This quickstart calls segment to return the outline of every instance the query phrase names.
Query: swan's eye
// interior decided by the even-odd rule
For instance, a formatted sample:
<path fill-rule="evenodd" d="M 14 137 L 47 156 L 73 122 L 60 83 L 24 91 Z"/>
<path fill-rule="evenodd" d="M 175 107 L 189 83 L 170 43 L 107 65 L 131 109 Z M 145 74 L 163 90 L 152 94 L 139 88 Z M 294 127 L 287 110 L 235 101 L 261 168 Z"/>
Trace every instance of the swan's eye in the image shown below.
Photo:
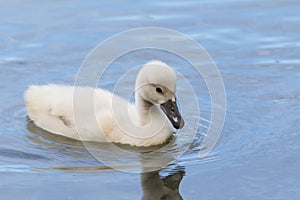
<path fill-rule="evenodd" d="M 156 92 L 162 94 L 163 93 L 161 88 L 157 87 L 156 90 Z"/>

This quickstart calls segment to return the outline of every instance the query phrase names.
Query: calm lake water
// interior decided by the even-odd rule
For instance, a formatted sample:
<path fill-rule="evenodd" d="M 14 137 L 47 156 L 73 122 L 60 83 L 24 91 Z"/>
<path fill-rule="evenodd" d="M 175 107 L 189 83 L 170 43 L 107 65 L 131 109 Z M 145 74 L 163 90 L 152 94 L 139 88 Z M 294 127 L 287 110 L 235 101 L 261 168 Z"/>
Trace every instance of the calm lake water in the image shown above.
<path fill-rule="evenodd" d="M 197 1 L 178 1 L 168 2 L 155 0 L 146 2 L 118 1 L 66 1 L 13 0 L 0 2 L 0 112 L 0 199 L 188 199 L 300 199 L 300 19 L 300 2 L 296 0 L 284 1 L 235 1 L 231 0 Z M 96 45 L 112 35 L 128 29 L 146 26 L 170 28 L 181 32 L 191 37 L 201 44 L 209 53 L 221 72 L 225 86 L 227 97 L 227 114 L 222 134 L 215 148 L 204 158 L 200 159 L 198 155 L 201 150 L 201 142 L 210 119 L 210 98 L 204 83 L 193 79 L 193 72 L 186 70 L 180 71 L 180 62 L 172 59 L 162 52 L 143 51 L 133 55 L 128 59 L 120 60 L 111 66 L 108 78 L 100 85 L 110 90 L 122 73 L 122 61 L 127 66 L 141 64 L 154 58 L 164 60 L 185 76 L 190 76 L 191 84 L 199 90 L 198 96 L 201 116 L 198 130 L 188 126 L 190 133 L 195 134 L 194 141 L 183 156 L 171 164 L 157 171 L 142 173 L 137 173 L 140 160 L 147 159 L 146 152 L 140 153 L 136 150 L 127 155 L 98 144 L 94 146 L 104 158 L 115 160 L 117 165 L 127 171 L 133 169 L 134 173 L 115 170 L 107 167 L 92 156 L 81 143 L 44 132 L 27 120 L 23 94 L 28 85 L 54 83 L 73 84 L 78 70 L 85 57 Z M 179 134 L 175 143 L 181 147 L 187 147 L 186 139 Z M 171 157 L 177 149 L 172 149 L 165 154 Z M 137 163 L 130 168 L 123 163 Z M 186 120 L 196 117 L 190 114 Z M 179 92 L 185 90 L 178 85 Z M 186 109 L 192 113 L 194 107 Z M 133 87 L 129 84 L 124 87 Z"/>

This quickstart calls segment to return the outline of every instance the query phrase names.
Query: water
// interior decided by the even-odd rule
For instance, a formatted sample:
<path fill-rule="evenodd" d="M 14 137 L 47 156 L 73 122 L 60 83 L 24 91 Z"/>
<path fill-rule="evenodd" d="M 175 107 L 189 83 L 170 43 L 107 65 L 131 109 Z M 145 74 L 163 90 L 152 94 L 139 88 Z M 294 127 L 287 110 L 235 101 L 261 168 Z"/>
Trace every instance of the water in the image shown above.
<path fill-rule="evenodd" d="M 181 197 L 185 199 L 299 199 L 300 139 L 299 135 L 300 113 L 300 59 L 300 28 L 299 1 L 293 1 L 182 1 L 166 2 L 160 1 L 136 2 L 132 5 L 129 1 L 102 2 L 93 0 L 84 2 L 78 1 L 14 1 L 0 2 L 0 80 L 0 109 L 2 114 L 0 118 L 0 199 L 137 199 L 146 198 L 154 194 L 167 199 L 175 199 Z M 200 129 L 194 131 L 192 127 L 188 127 L 196 134 L 194 143 L 183 157 L 174 163 L 158 171 L 146 173 L 131 173 L 114 170 L 100 163 L 78 142 L 52 135 L 37 128 L 27 121 L 22 92 L 31 84 L 58 83 L 73 84 L 78 68 L 89 51 L 102 41 L 113 34 L 132 28 L 144 26 L 158 26 L 178 30 L 191 37 L 205 47 L 219 68 L 225 84 L 227 97 L 227 113 L 225 125 L 220 139 L 214 149 L 207 157 L 201 159 L 197 156 L 201 148 L 201 142 L 209 121 L 210 99 L 203 83 L 197 83 L 191 76 L 190 80 L 201 90 L 198 94 L 201 111 Z M 119 152 L 109 150 L 105 145 L 101 147 L 96 145 L 100 153 L 107 152 L 107 158 L 118 158 L 120 162 L 134 161 L 142 155 L 135 151 L 129 157 Z M 139 63 L 151 59 L 152 55 L 161 55 L 145 51 L 136 55 L 136 61 L 128 61 L 127 65 Z M 116 62 L 109 73 L 114 77 L 121 77 L 120 63 Z M 122 165 L 117 166 L 123 170 L 138 170 L 137 166 Z M 181 147 L 186 146 L 184 138 L 178 136 L 175 143 Z M 110 89 L 114 85 L 114 81 L 108 79 L 102 85 Z M 176 69 L 180 70 L 179 62 L 173 61 Z M 184 71 L 183 75 L 191 75 L 191 71 Z M 174 149 L 166 154 L 172 155 Z"/>

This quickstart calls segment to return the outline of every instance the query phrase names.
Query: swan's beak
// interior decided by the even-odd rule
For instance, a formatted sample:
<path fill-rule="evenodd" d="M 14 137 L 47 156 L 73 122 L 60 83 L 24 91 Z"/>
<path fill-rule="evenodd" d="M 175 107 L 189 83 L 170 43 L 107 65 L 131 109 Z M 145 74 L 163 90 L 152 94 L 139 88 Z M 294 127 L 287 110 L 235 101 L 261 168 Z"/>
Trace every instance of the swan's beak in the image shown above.
<path fill-rule="evenodd" d="M 181 129 L 184 125 L 184 120 L 183 120 L 179 111 L 178 108 L 176 101 L 168 100 L 168 101 L 160 105 L 161 108 L 168 118 L 172 124 L 174 128 L 179 129 Z"/>

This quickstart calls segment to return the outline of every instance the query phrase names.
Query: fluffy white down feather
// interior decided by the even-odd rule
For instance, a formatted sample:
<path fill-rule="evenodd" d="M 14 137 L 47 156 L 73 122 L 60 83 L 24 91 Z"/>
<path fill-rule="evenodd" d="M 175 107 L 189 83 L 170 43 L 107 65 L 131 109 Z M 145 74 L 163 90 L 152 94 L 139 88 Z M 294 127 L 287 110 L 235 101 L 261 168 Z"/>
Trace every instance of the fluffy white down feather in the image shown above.
<path fill-rule="evenodd" d="M 131 104 L 124 99 L 108 91 L 99 88 L 79 87 L 52 84 L 46 85 L 33 85 L 28 88 L 25 93 L 25 101 L 29 118 L 39 127 L 52 133 L 83 141 L 112 142 L 127 144 L 137 146 L 147 146 L 165 143 L 172 134 L 172 128 L 165 115 L 159 108 L 159 104 L 164 101 L 175 98 L 176 78 L 176 73 L 164 63 L 157 61 L 151 61 L 145 65 L 139 72 L 136 83 L 136 104 Z M 156 94 L 151 85 L 158 85 L 168 88 L 168 92 L 162 97 Z M 139 87 L 145 84 L 150 85 L 149 87 Z M 151 106 L 146 106 L 150 102 Z"/>

